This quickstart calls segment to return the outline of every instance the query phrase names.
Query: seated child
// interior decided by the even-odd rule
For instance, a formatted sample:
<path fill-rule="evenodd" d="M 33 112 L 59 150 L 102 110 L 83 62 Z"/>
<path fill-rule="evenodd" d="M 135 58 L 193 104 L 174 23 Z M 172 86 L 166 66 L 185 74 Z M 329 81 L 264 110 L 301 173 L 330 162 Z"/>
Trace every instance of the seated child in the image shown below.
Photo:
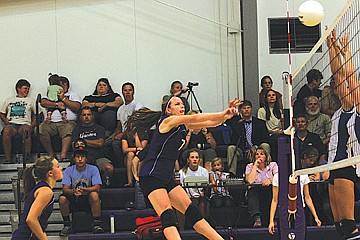
<path fill-rule="evenodd" d="M 59 108 L 58 103 L 61 102 L 61 101 L 58 96 L 59 91 L 62 91 L 63 89 L 60 85 L 60 79 L 58 75 L 56 74 L 51 74 L 50 72 L 48 80 L 49 81 L 49 85 L 47 89 L 47 94 L 48 100 L 56 103 L 56 107 L 54 108 L 48 108 L 47 111 L 47 116 L 46 121 L 49 122 L 51 121 L 51 117 L 53 112 L 56 110 L 57 110 L 61 113 L 62 119 L 63 121 L 67 121 L 67 115 L 66 110 L 67 109 Z"/>
<path fill-rule="evenodd" d="M 213 207 L 229 207 L 234 206 L 234 203 L 232 198 L 227 188 L 223 186 L 216 186 L 218 187 L 213 187 L 211 190 L 210 201 L 210 205 Z M 210 176 L 210 181 L 212 185 L 218 185 L 219 180 L 224 180 L 228 179 L 230 174 L 225 172 L 224 171 L 223 163 L 221 158 L 214 158 L 211 162 L 212 171 L 210 173 L 209 178 Z"/>

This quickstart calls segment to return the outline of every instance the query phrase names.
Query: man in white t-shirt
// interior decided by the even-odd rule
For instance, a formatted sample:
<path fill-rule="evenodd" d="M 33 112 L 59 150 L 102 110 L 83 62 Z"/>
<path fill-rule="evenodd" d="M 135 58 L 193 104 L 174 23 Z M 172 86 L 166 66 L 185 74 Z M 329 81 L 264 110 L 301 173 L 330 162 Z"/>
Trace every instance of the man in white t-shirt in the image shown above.
<path fill-rule="evenodd" d="M 135 111 L 145 106 L 143 104 L 134 100 L 134 93 L 135 91 L 133 83 L 127 82 L 122 85 L 122 92 L 125 102 L 126 103 L 120 106 L 117 112 L 117 126 L 115 130 L 106 140 L 104 146 L 104 151 L 105 157 L 109 158 L 117 165 L 123 165 L 123 161 L 122 161 L 124 157 L 122 152 L 121 141 L 122 138 L 126 129 L 126 122 L 128 118 Z"/>
<path fill-rule="evenodd" d="M 59 111 L 53 111 L 51 117 L 51 121 L 49 122 L 46 121 L 41 124 L 39 129 L 40 133 L 40 140 L 46 151 L 47 151 L 48 155 L 53 157 L 54 155 L 53 149 L 51 143 L 51 137 L 55 135 L 59 134 L 62 141 L 61 153 L 60 158 L 62 160 L 66 159 L 66 155 L 69 148 L 71 144 L 71 140 L 72 132 L 76 125 L 77 113 L 81 107 L 81 99 L 79 95 L 73 91 L 69 91 L 69 81 L 66 77 L 60 76 L 60 86 L 64 89 L 59 91 L 58 96 L 59 102 L 48 101 L 47 97 L 43 97 L 41 101 L 41 105 L 46 108 L 53 108 L 64 109 L 66 110 L 67 120 L 63 121 L 62 117 Z"/>
<path fill-rule="evenodd" d="M 0 110 L 0 117 L 5 126 L 2 131 L 2 142 L 4 150 L 5 158 L 5 163 L 11 163 L 11 140 L 14 136 L 19 135 L 23 135 L 26 130 L 29 134 L 24 142 L 25 146 L 24 147 L 26 153 L 25 155 L 30 153 L 31 147 L 31 133 L 32 129 L 35 125 L 35 119 L 33 116 L 36 112 L 36 100 L 28 96 L 30 88 L 30 83 L 24 79 L 20 79 L 16 84 L 15 88 L 18 95 L 6 99 Z"/>

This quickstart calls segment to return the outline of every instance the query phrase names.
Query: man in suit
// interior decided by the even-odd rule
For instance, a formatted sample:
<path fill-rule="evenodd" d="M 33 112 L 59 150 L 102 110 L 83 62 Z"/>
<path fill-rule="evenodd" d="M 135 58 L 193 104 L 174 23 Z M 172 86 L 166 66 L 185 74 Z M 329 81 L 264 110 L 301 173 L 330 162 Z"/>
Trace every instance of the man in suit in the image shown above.
<path fill-rule="evenodd" d="M 252 103 L 245 99 L 239 107 L 239 111 L 241 116 L 236 116 L 228 120 L 227 123 L 232 129 L 232 135 L 231 140 L 232 144 L 228 148 L 227 155 L 227 159 L 229 170 L 232 174 L 237 175 L 237 162 L 242 160 L 244 166 L 252 159 L 252 155 L 255 153 L 256 149 L 260 146 L 265 149 L 270 153 L 269 136 L 268 130 L 266 126 L 266 122 L 253 116 L 252 115 Z M 239 177 L 243 176 L 240 172 Z"/>

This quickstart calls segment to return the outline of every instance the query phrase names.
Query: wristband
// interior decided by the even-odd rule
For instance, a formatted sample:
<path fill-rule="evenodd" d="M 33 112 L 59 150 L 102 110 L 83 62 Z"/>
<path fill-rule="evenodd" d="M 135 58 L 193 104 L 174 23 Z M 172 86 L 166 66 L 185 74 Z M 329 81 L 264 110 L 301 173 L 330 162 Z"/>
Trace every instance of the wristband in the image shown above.
<path fill-rule="evenodd" d="M 58 102 L 55 103 L 56 108 L 58 108 Z"/>
<path fill-rule="evenodd" d="M 76 189 L 74 189 L 72 190 L 73 194 L 74 196 L 76 192 Z"/>
<path fill-rule="evenodd" d="M 63 99 L 62 97 L 62 102 L 64 102 L 67 98 L 65 96 Z"/>

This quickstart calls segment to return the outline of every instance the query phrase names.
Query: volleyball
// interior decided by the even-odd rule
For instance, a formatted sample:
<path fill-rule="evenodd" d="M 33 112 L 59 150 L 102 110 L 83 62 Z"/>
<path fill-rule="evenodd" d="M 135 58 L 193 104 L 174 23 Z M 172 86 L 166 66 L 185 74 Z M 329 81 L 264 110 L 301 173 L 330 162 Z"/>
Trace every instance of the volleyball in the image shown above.
<path fill-rule="evenodd" d="M 298 14 L 300 22 L 306 26 L 310 27 L 318 25 L 322 20 L 324 15 L 324 11 L 323 7 L 319 2 L 312 0 L 308 0 L 300 5 L 299 10 L 299 14 Z"/>

